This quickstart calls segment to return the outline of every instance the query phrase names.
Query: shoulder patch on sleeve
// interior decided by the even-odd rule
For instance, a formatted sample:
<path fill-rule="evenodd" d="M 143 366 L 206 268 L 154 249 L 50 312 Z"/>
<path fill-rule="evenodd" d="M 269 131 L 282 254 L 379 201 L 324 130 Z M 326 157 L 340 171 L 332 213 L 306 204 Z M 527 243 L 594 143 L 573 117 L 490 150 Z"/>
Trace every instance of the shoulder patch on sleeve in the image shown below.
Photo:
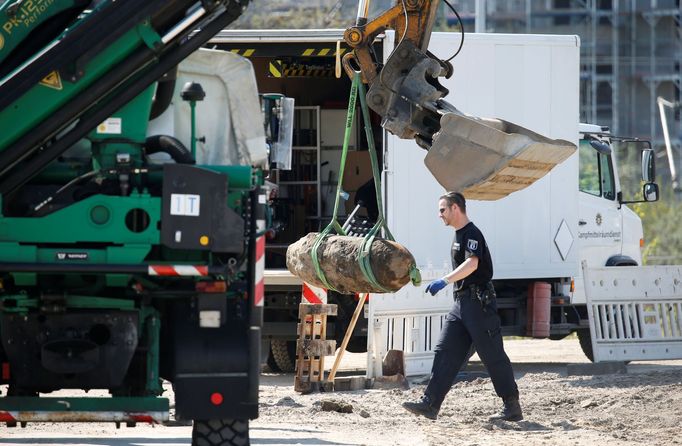
<path fill-rule="evenodd" d="M 467 246 L 469 250 L 474 251 L 478 248 L 478 241 L 474 239 L 469 239 L 467 243 Z"/>

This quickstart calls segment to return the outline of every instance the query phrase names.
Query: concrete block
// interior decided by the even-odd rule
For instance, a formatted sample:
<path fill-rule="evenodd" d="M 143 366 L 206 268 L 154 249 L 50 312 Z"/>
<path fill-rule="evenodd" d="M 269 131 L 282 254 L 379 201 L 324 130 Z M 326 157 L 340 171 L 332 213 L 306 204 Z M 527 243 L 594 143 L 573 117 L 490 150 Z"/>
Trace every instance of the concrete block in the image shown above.
<path fill-rule="evenodd" d="M 396 375 L 384 376 L 375 378 L 373 384 L 372 388 L 377 389 L 385 389 L 400 388 L 406 390 L 410 389 L 407 379 L 401 374 L 394 374 Z"/>
<path fill-rule="evenodd" d="M 360 390 L 365 389 L 369 387 L 368 379 L 364 376 L 351 376 L 347 377 L 338 377 L 334 379 L 334 391 L 347 391 Z"/>

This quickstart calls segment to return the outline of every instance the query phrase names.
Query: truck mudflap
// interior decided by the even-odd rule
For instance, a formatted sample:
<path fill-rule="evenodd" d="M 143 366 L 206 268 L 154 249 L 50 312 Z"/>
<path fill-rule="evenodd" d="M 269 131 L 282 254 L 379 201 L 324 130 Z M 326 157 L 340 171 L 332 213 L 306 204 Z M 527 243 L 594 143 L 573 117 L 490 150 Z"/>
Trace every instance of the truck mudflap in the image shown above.
<path fill-rule="evenodd" d="M 199 320 L 202 308 L 213 310 L 217 307 L 204 306 L 216 303 L 209 301 L 203 302 L 200 295 L 196 308 L 188 302 L 177 302 L 169 307 L 161 335 L 161 376 L 174 384 L 176 418 L 184 420 L 213 420 L 230 418 L 239 419 L 255 419 L 258 415 L 258 387 L 260 348 L 260 327 L 251 325 L 247 319 L 247 302 L 241 299 L 230 299 L 222 311 L 221 325 L 216 327 L 200 327 Z"/>
<path fill-rule="evenodd" d="M 117 397 L 113 398 L 105 397 L 72 398 L 50 397 L 5 397 L 0 399 L 0 422 L 9 424 L 31 422 L 115 422 L 159 424 L 169 420 L 169 402 L 167 398 L 144 397 Z"/>
<path fill-rule="evenodd" d="M 655 360 L 682 358 L 682 266 L 634 266 L 589 268 L 584 260 L 582 265 L 593 353 L 595 362 L 610 361 Z"/>

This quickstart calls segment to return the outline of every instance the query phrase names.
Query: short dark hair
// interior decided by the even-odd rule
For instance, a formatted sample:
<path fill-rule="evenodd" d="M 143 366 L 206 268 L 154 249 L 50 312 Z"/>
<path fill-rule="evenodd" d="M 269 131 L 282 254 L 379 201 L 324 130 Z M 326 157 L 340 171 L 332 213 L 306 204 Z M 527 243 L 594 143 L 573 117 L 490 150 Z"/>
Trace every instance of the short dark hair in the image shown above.
<path fill-rule="evenodd" d="M 450 191 L 440 197 L 439 199 L 444 200 L 448 203 L 448 206 L 455 204 L 462 210 L 462 212 L 466 213 L 466 201 L 464 197 L 461 193 L 457 192 Z"/>

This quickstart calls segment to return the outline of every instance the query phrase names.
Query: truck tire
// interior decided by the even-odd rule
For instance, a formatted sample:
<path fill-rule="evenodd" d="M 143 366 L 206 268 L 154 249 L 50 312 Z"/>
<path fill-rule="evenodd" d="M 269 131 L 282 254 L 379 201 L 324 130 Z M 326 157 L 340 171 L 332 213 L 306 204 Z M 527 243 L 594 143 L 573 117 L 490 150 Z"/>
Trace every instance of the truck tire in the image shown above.
<path fill-rule="evenodd" d="M 590 361 L 594 363 L 594 358 L 592 346 L 590 333 L 589 329 L 578 329 L 576 332 L 578 337 L 579 343 L 583 352 Z"/>
<path fill-rule="evenodd" d="M 296 351 L 296 342 L 279 339 L 273 339 L 271 342 L 271 351 L 274 362 L 281 372 L 290 373 L 295 371 Z"/>
<path fill-rule="evenodd" d="M 222 419 L 217 419 L 213 420 L 195 420 L 193 425 L 192 436 L 192 446 L 246 446 L 250 445 L 248 427 L 248 420 Z"/>

